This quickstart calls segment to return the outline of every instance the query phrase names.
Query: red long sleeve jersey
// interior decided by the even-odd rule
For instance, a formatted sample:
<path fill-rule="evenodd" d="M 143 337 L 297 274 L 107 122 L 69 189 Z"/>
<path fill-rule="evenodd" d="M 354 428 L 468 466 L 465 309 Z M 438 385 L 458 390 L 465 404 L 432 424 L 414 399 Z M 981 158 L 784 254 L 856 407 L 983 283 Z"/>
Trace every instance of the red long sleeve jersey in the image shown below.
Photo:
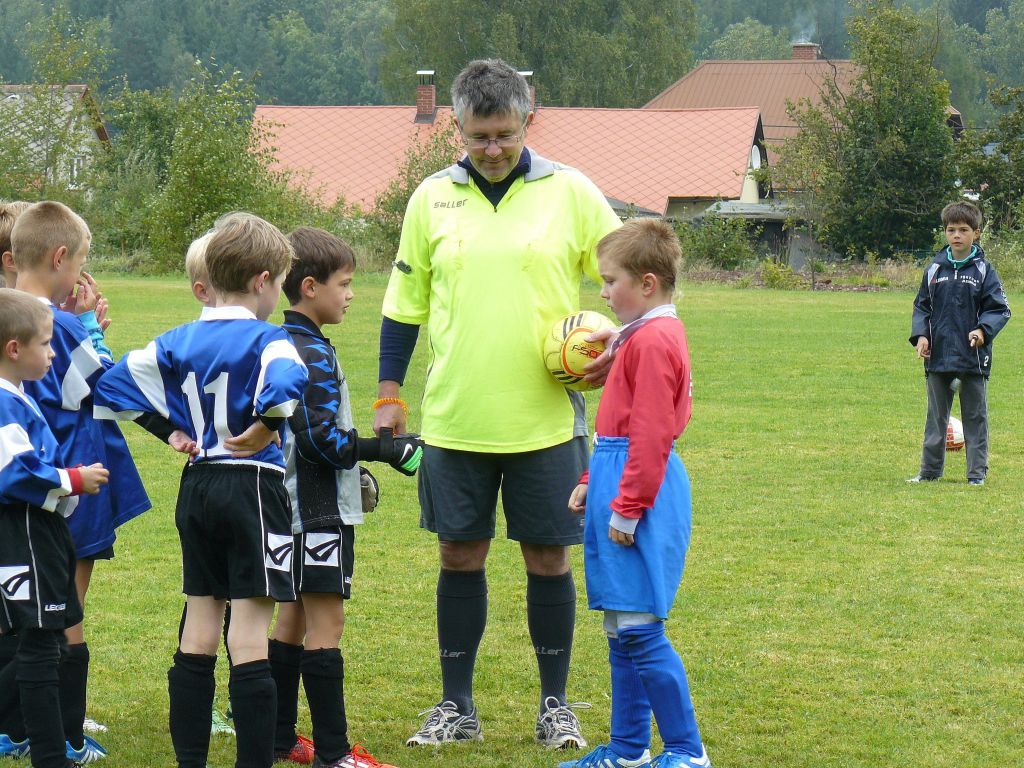
<path fill-rule="evenodd" d="M 691 417 L 692 393 L 688 347 L 684 325 L 674 317 L 649 319 L 617 351 L 598 408 L 595 425 L 598 436 L 629 437 L 628 457 L 619 486 L 619 494 L 611 503 L 612 510 L 627 518 L 640 518 L 646 509 L 652 507 L 662 483 L 673 441 L 681 435 Z"/>

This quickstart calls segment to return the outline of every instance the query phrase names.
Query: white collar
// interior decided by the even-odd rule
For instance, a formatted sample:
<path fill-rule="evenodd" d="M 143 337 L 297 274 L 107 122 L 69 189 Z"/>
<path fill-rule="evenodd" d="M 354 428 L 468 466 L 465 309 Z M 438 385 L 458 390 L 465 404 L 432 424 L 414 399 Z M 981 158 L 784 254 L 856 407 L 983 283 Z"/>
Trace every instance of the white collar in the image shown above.
<path fill-rule="evenodd" d="M 612 354 L 632 335 L 641 327 L 649 321 L 657 318 L 668 317 L 678 318 L 677 307 L 673 304 L 664 304 L 653 308 L 635 320 L 628 323 L 620 328 L 617 336 L 613 341 L 611 345 Z"/>
<path fill-rule="evenodd" d="M 38 409 L 30 397 L 24 392 L 23 387 L 16 386 L 11 382 L 4 378 L 0 378 L 0 388 L 9 392 L 15 395 L 24 401 L 38 413 L 39 413 Z"/>
<path fill-rule="evenodd" d="M 250 310 L 244 307 L 237 305 L 226 305 L 217 307 L 204 307 L 201 312 L 200 321 L 224 320 L 239 319 L 249 319 L 253 320 L 257 319 L 254 313 Z"/>

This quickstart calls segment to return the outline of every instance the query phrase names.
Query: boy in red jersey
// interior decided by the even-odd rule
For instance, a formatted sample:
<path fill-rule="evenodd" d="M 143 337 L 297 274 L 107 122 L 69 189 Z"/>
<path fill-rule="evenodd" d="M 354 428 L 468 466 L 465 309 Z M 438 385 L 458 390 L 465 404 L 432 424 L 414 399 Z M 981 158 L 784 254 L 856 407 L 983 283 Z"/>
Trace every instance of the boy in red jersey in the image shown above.
<path fill-rule="evenodd" d="M 561 768 L 710 768 L 696 722 L 684 665 L 665 634 L 664 624 L 681 580 L 691 529 L 690 485 L 687 473 L 673 446 L 690 418 L 692 397 L 687 339 L 672 299 L 681 251 L 673 228 L 659 220 L 634 220 L 605 236 L 597 246 L 603 297 L 624 326 L 612 343 L 613 360 L 596 418 L 596 441 L 589 468 L 570 497 L 569 509 L 586 515 L 583 541 L 589 608 L 604 611 L 612 682 L 611 740 L 579 759 L 560 763 Z M 652 711 L 664 743 L 665 751 L 652 760 L 649 749 Z"/>

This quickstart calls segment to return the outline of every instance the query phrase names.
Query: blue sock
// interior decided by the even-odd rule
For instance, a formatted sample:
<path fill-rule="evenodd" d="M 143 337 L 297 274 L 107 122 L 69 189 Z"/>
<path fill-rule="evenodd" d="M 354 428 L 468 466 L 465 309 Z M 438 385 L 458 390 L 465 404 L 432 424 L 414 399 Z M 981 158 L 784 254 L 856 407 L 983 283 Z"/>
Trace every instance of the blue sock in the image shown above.
<path fill-rule="evenodd" d="M 681 659 L 666 637 L 663 622 L 627 627 L 619 632 L 619 642 L 632 659 L 649 699 L 666 751 L 681 755 L 699 757 L 703 751 L 684 666 Z"/>
<path fill-rule="evenodd" d="M 611 735 L 609 746 L 617 755 L 629 759 L 636 759 L 650 746 L 651 732 L 651 706 L 641 680 L 630 656 L 622 647 L 618 639 L 609 637 L 609 660 L 611 668 L 612 705 L 611 714 Z"/>

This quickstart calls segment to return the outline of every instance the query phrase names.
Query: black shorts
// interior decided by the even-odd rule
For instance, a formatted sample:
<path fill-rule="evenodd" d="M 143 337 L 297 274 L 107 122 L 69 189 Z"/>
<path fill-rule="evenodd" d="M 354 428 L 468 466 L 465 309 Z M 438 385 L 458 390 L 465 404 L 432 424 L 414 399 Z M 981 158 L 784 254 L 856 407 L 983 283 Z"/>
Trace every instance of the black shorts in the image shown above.
<path fill-rule="evenodd" d="M 63 630 L 82 621 L 83 616 L 75 585 L 75 566 L 74 545 L 65 519 L 58 513 L 52 513 L 29 505 L 20 504 L 0 506 L 0 628 L 3 632 L 31 628 Z"/>
<path fill-rule="evenodd" d="M 290 531 L 290 508 L 282 471 L 256 465 L 222 462 L 200 462 L 187 466 L 183 472 L 176 509 L 176 523 L 182 548 L 183 592 L 190 596 L 209 596 L 219 599 L 237 599 L 269 597 L 279 602 L 295 600 L 292 576 L 293 537 Z"/>
<path fill-rule="evenodd" d="M 314 529 L 294 536 L 294 546 L 293 571 L 296 591 L 300 593 L 322 593 L 341 594 L 345 600 L 350 598 L 354 561 L 354 525 L 342 525 Z"/>
<path fill-rule="evenodd" d="M 116 556 L 113 545 L 94 553 L 78 558 L 80 560 L 90 560 L 94 561 L 99 560 L 111 560 Z"/>
<path fill-rule="evenodd" d="M 469 452 L 426 446 L 419 472 L 419 496 L 421 507 L 421 527 L 436 533 L 441 540 L 466 541 L 494 538 L 497 500 L 500 488 L 509 539 L 529 544 L 544 545 L 569 545 L 582 543 L 583 517 L 568 511 L 568 500 L 588 462 L 587 438 L 576 437 L 564 443 L 540 450 L 510 454 Z"/>

